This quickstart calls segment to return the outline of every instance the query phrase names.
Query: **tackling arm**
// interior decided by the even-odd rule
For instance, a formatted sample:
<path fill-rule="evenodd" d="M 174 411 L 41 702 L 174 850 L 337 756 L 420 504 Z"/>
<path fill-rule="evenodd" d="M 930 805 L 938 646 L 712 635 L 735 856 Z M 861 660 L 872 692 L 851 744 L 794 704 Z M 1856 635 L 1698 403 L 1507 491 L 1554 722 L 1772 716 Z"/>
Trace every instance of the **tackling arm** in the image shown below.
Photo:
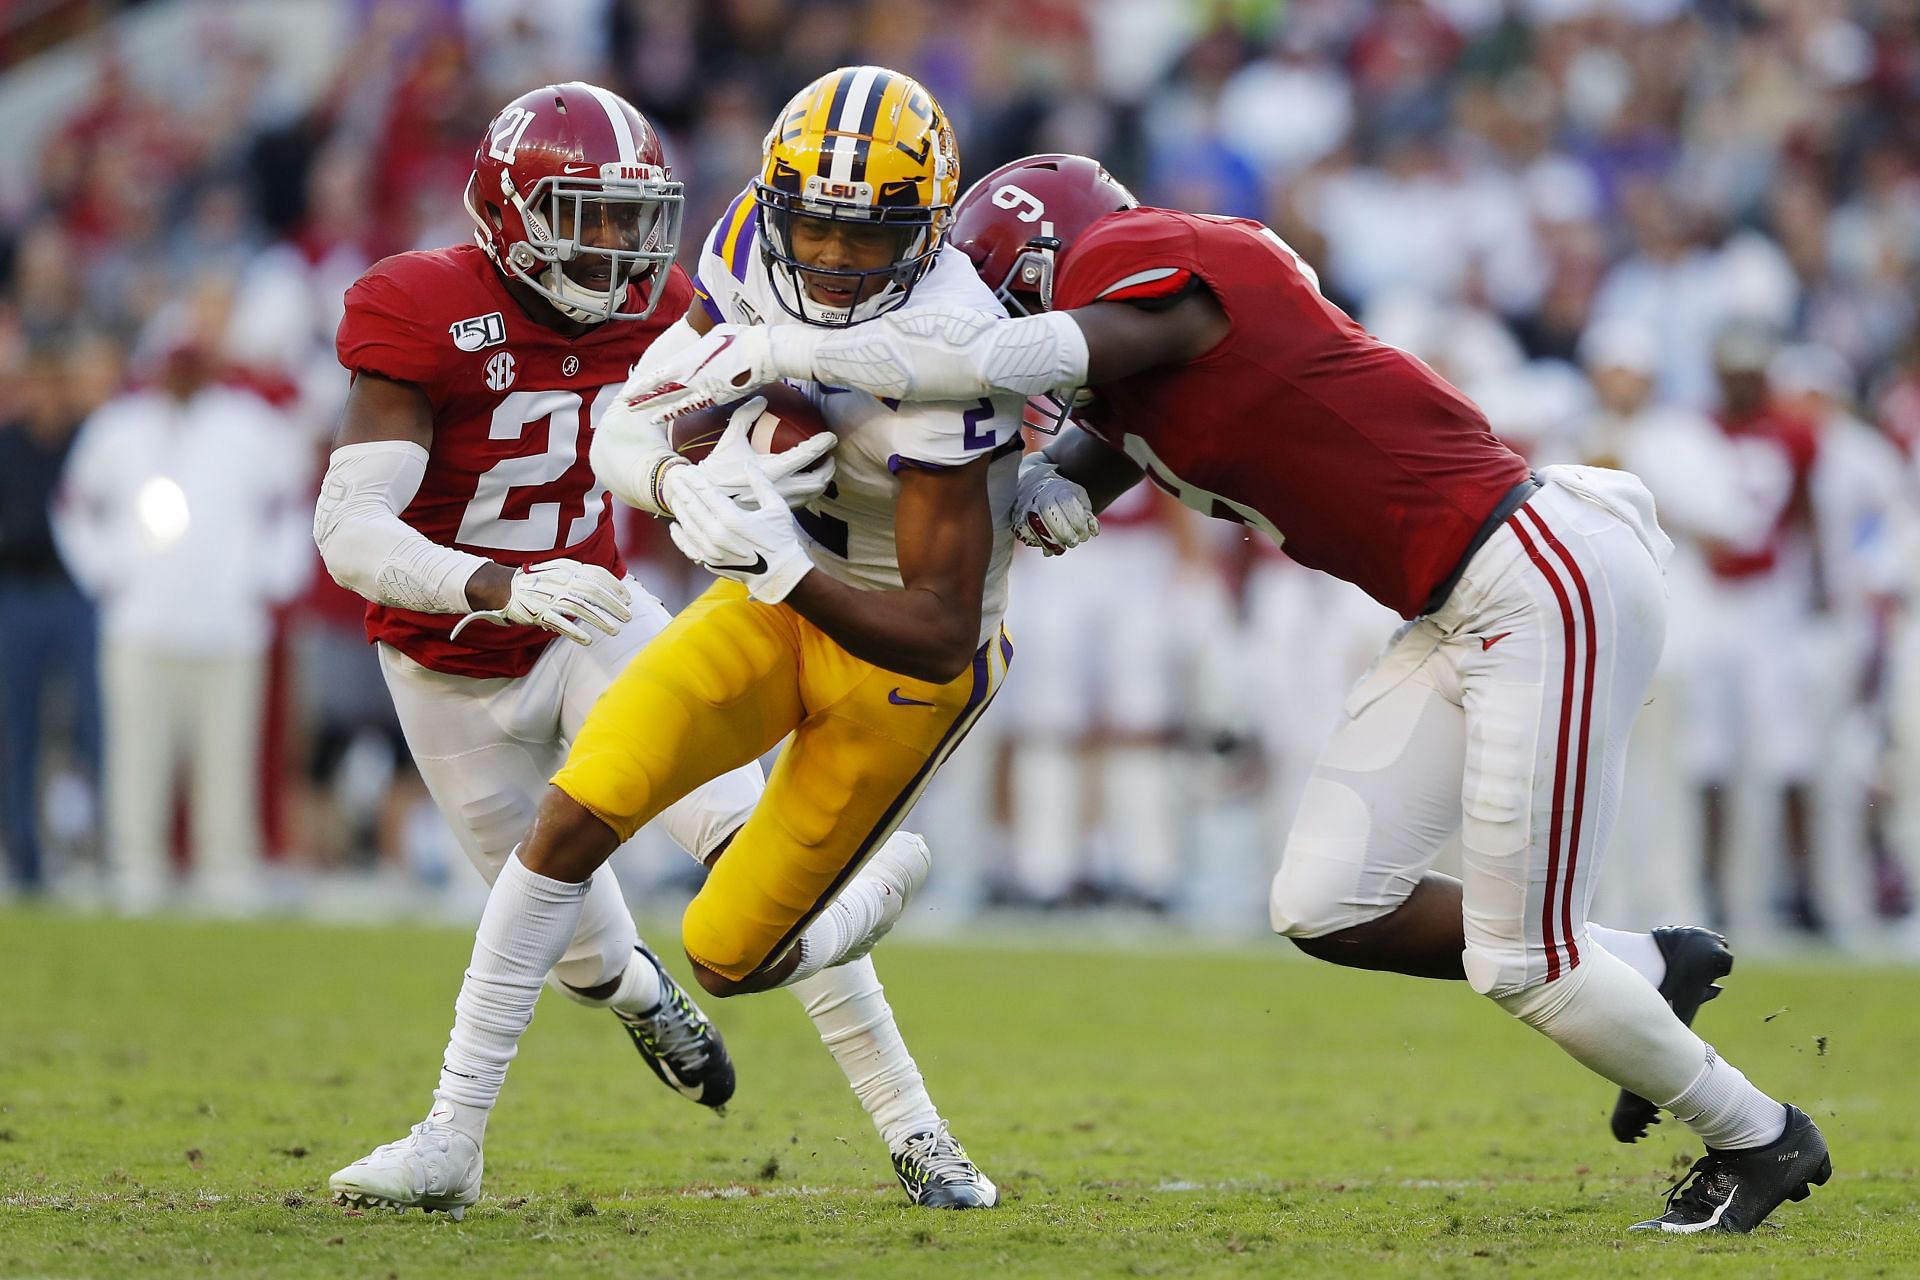
<path fill-rule="evenodd" d="M 1104 511 L 1114 501 L 1140 481 L 1145 472 L 1122 453 L 1109 447 L 1076 426 L 1067 426 L 1044 451 L 1046 458 L 1055 465 L 1058 474 L 1078 484 L 1085 490 L 1094 512 Z"/>

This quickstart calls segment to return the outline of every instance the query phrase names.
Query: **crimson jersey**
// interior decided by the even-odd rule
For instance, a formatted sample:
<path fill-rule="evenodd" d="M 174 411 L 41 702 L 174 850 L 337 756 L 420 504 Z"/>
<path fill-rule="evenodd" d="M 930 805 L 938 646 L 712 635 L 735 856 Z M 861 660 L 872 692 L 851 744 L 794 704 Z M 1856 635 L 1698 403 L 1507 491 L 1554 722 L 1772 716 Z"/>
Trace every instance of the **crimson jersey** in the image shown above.
<path fill-rule="evenodd" d="M 1746 548 L 1716 547 L 1709 549 L 1708 562 L 1712 574 L 1727 581 L 1759 577 L 1775 570 L 1782 551 L 1797 531 L 1805 533 L 1812 521 L 1811 481 L 1819 450 L 1817 424 L 1764 409 L 1750 415 L 1736 418 L 1723 412 L 1714 418 L 1722 433 L 1733 442 L 1775 447 L 1791 473 L 1791 486 L 1774 517 L 1763 544 Z"/>
<path fill-rule="evenodd" d="M 1158 368 L 1102 384 L 1081 418 L 1093 435 L 1124 453 L 1189 507 L 1263 528 L 1298 562 L 1353 583 L 1406 618 L 1421 614 L 1500 500 L 1529 475 L 1525 461 L 1495 438 L 1475 406 L 1418 360 L 1373 338 L 1319 293 L 1315 275 L 1277 235 L 1257 222 L 1143 207 L 1105 215 L 1072 244 L 1059 263 L 1052 305 L 1062 311 L 1100 301 L 1171 298 L 1197 278 L 1211 290 L 1233 323 L 1229 334 L 1214 350 L 1188 364 Z"/>
<path fill-rule="evenodd" d="M 612 498 L 592 474 L 588 458 L 591 428 L 648 344 L 687 309 L 692 286 L 677 266 L 653 316 L 644 321 L 608 321 L 570 339 L 535 322 L 515 302 L 493 264 L 477 245 L 399 254 L 375 264 L 348 290 L 336 345 L 343 367 L 416 385 L 432 403 L 433 438 L 421 487 L 400 518 L 432 541 L 516 567 L 563 556 L 625 574 L 611 516 Z M 421 613 L 369 602 L 366 609 L 366 632 L 433 670 L 475 678 L 526 675 L 553 634 L 540 628 L 476 623 L 452 641 L 453 615 Z"/>

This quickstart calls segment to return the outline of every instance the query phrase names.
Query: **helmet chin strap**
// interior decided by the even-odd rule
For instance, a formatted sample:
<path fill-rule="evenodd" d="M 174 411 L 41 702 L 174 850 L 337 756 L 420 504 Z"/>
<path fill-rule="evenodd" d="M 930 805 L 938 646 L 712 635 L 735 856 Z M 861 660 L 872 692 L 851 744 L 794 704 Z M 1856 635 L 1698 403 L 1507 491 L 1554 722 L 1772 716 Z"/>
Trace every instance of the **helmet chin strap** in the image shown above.
<path fill-rule="evenodd" d="M 613 302 L 617 295 L 615 289 L 595 290 L 579 284 L 565 275 L 563 264 L 555 262 L 548 269 L 549 280 L 545 287 L 549 301 L 565 315 L 574 320 L 585 323 L 598 323 L 608 319 L 613 309 Z M 619 290 L 624 291 L 625 285 L 621 284 Z"/>

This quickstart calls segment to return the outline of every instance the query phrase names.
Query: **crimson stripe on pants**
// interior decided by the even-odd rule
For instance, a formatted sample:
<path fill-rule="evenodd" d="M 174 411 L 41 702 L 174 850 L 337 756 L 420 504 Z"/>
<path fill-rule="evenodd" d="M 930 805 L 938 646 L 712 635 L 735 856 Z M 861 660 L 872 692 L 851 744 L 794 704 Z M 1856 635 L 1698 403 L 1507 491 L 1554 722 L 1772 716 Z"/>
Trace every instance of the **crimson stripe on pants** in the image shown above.
<path fill-rule="evenodd" d="M 1546 982 L 1556 981 L 1561 972 L 1560 945 L 1556 942 L 1554 901 L 1560 875 L 1560 854 L 1563 826 L 1558 817 L 1565 807 L 1568 747 L 1572 724 L 1575 635 L 1575 624 L 1570 597 L 1560 579 L 1527 532 L 1517 512 L 1507 523 L 1514 531 L 1525 553 L 1546 579 L 1560 606 L 1563 623 L 1564 664 L 1559 728 L 1555 758 L 1555 775 L 1549 838 L 1549 856 L 1542 904 L 1541 925 L 1547 961 Z"/>
<path fill-rule="evenodd" d="M 1578 564 L 1537 511 L 1522 507 L 1565 567 L 1572 580 L 1581 604 L 1585 647 L 1582 678 L 1583 688 L 1578 734 L 1572 822 L 1561 905 L 1563 929 L 1570 955 L 1569 967 L 1577 967 L 1580 961 L 1571 920 L 1571 907 L 1580 842 L 1591 730 L 1591 717 L 1596 667 L 1596 626 L 1590 593 Z"/>

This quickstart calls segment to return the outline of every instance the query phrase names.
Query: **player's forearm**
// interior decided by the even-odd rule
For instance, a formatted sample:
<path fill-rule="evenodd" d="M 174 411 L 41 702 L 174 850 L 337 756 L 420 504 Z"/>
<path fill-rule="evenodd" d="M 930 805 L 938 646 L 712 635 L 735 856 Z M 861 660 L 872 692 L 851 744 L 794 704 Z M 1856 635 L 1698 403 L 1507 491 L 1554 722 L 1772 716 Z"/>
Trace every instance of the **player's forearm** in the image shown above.
<path fill-rule="evenodd" d="M 876 395 L 915 400 L 964 400 L 997 393 L 1029 395 L 1084 386 L 1089 356 L 1085 337 L 1070 315 L 1053 313 L 1008 320 L 975 310 L 925 306 L 844 329 L 824 330 L 795 325 L 776 326 L 769 335 L 771 363 L 782 376 L 814 380 L 830 385 L 857 388 Z"/>
<path fill-rule="evenodd" d="M 800 580 L 784 601 L 855 657 L 906 677 L 943 684 L 964 673 L 976 650 L 980 612 L 977 604 L 969 611 L 922 587 L 897 590 L 863 589 L 847 585 L 816 569 Z"/>
<path fill-rule="evenodd" d="M 596 425 L 588 457 L 595 476 L 622 502 L 655 515 L 669 518 L 672 514 L 663 497 L 662 482 L 668 470 L 685 462 L 671 447 L 664 420 L 640 413 L 627 404 L 623 393 Z"/>
<path fill-rule="evenodd" d="M 468 593 L 469 583 L 493 569 L 510 576 L 510 571 L 486 559 L 434 543 L 400 519 L 400 513 L 417 491 L 426 466 L 426 451 L 417 444 L 395 441 L 377 441 L 344 446 L 333 453 L 315 511 L 313 537 L 331 576 L 343 586 L 376 603 L 428 613 L 465 613 L 477 606 Z"/>
<path fill-rule="evenodd" d="M 1078 427 L 1068 426 L 1044 451 L 1046 457 L 1056 464 L 1060 475 L 1079 484 L 1086 490 L 1090 502 L 1096 512 L 1103 511 L 1116 499 L 1139 483 L 1144 474 L 1142 469 L 1123 454 L 1109 447 Z"/>

